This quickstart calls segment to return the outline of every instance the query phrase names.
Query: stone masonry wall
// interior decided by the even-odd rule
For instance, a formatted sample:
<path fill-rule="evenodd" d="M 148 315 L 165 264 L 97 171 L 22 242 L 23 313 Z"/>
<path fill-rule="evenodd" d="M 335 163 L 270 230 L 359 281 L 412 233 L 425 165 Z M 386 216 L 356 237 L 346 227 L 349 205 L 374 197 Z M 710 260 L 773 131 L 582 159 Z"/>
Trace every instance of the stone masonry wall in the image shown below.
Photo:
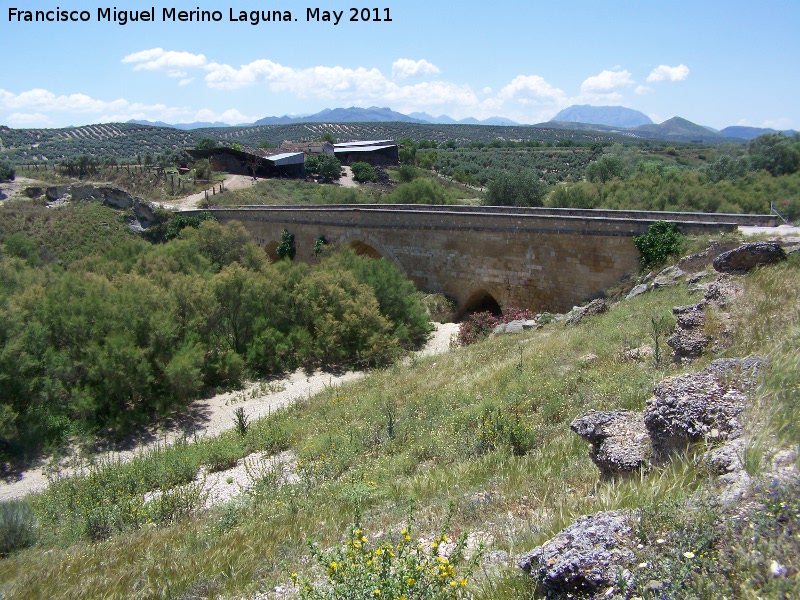
<path fill-rule="evenodd" d="M 457 211 L 419 208 L 408 210 L 325 206 L 317 208 L 294 209 L 290 207 L 219 209 L 212 211 L 221 222 L 240 221 L 261 247 L 280 240 L 280 231 L 285 228 L 295 236 L 298 260 L 314 263 L 313 248 L 316 239 L 322 235 L 334 246 L 367 245 L 398 266 L 422 291 L 446 293 L 455 299 L 463 311 L 471 298 L 480 293 L 489 293 L 504 310 L 513 307 L 540 311 L 563 312 L 611 287 L 625 275 L 637 271 L 639 255 L 631 238 L 645 232 L 650 222 L 636 219 L 593 218 Z"/>

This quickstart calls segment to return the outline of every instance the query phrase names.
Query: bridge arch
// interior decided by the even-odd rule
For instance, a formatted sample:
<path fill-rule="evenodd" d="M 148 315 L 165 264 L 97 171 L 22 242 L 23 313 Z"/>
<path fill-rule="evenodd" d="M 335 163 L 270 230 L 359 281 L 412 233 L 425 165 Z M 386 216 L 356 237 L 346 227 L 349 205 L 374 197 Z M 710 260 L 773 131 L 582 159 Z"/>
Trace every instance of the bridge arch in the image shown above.
<path fill-rule="evenodd" d="M 393 263 L 404 275 L 408 275 L 407 270 L 394 254 L 379 241 L 372 236 L 367 236 L 360 234 L 351 234 L 345 236 L 339 240 L 339 246 L 343 248 L 350 248 L 359 256 L 364 256 L 376 259 L 384 258 Z"/>
<path fill-rule="evenodd" d="M 277 252 L 277 249 L 279 245 L 278 241 L 273 240 L 266 243 L 264 247 L 264 251 L 268 256 L 271 263 L 279 262 L 280 258 Z"/>
<path fill-rule="evenodd" d="M 489 312 L 495 316 L 501 316 L 503 311 L 499 301 L 493 293 L 485 288 L 480 288 L 472 292 L 464 303 L 459 313 L 462 317 L 475 312 Z"/>

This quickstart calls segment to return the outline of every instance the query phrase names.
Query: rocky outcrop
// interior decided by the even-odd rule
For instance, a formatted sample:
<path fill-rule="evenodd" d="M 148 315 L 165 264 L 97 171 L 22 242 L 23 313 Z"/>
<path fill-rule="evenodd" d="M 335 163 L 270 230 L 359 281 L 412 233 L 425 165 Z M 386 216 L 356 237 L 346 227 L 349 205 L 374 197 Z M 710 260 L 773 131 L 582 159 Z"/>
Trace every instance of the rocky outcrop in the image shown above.
<path fill-rule="evenodd" d="M 550 540 L 519 558 L 518 566 L 537 580 L 549 598 L 565 597 L 569 594 L 593 594 L 601 592 L 609 596 L 609 588 L 615 588 L 621 582 L 632 582 L 632 568 L 636 559 L 634 549 L 637 543 L 634 530 L 639 514 L 631 511 L 609 511 L 581 517 Z"/>
<path fill-rule="evenodd" d="M 676 328 L 672 336 L 666 341 L 673 351 L 673 361 L 680 362 L 700 357 L 711 339 L 704 332 L 705 319 L 703 311 L 703 304 L 690 305 L 674 307 L 672 312 L 676 317 Z"/>
<path fill-rule="evenodd" d="M 674 452 L 683 450 L 690 444 L 701 441 L 721 442 L 739 437 L 742 431 L 742 417 L 747 401 L 746 391 L 749 379 L 762 362 L 754 357 L 745 359 L 733 359 L 729 361 L 716 361 L 705 371 L 669 377 L 663 380 L 654 387 L 654 396 L 647 403 L 644 413 L 644 422 L 652 443 L 654 463 L 663 463 Z"/>
<path fill-rule="evenodd" d="M 42 187 L 36 186 L 28 186 L 23 191 L 24 195 L 29 198 L 34 199 L 40 198 L 45 195 L 45 191 Z"/>
<path fill-rule="evenodd" d="M 566 318 L 565 324 L 576 324 L 586 317 L 607 312 L 608 308 L 608 304 L 606 300 L 599 298 L 592 301 L 584 307 L 575 307 Z"/>
<path fill-rule="evenodd" d="M 742 245 L 733 250 L 720 254 L 712 263 L 715 270 L 724 273 L 746 273 L 760 266 L 776 263 L 786 259 L 786 254 L 780 245 L 775 242 L 753 242 Z"/>
<path fill-rule="evenodd" d="M 637 472 L 642 468 L 648 466 L 652 450 L 642 413 L 627 411 L 617 411 L 603 412 L 591 411 L 572 422 L 569 428 L 592 445 L 590 456 L 600 471 L 601 479 L 613 479 L 620 475 Z"/>
<path fill-rule="evenodd" d="M 124 189 L 112 184 L 77 184 L 70 186 L 54 186 L 48 187 L 45 193 L 48 199 L 53 202 L 68 199 L 75 201 L 99 200 L 108 206 L 121 210 L 132 210 L 138 222 L 145 228 L 156 220 L 155 206 L 147 201 L 132 195 Z"/>
<path fill-rule="evenodd" d="M 667 287 L 671 287 L 679 284 L 680 279 L 685 276 L 685 272 L 677 266 L 673 266 L 665 269 L 656 276 L 652 284 L 653 289 L 657 289 Z"/>
<path fill-rule="evenodd" d="M 645 282 L 637 285 L 630 291 L 626 297 L 626 300 L 629 300 L 648 291 L 648 286 Z"/>

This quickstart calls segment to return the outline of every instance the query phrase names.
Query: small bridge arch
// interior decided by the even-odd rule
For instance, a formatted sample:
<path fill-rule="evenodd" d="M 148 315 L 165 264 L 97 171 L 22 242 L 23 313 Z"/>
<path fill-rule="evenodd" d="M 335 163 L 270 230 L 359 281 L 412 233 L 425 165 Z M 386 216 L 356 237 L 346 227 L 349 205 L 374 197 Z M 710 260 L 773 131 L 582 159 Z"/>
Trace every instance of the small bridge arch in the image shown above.
<path fill-rule="evenodd" d="M 364 256 L 370 258 L 377 259 L 384 258 L 392 263 L 406 276 L 408 276 L 407 270 L 402 263 L 389 248 L 374 236 L 357 233 L 345 235 L 335 241 L 340 248 L 350 248 L 359 256 Z"/>

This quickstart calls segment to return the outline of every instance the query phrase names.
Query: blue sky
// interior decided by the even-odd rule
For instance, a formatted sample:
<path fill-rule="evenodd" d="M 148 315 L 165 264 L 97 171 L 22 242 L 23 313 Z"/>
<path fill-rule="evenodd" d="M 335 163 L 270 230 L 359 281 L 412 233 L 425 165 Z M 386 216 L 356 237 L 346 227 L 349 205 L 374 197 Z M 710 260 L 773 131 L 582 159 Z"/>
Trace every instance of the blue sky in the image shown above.
<path fill-rule="evenodd" d="M 166 1 L 104 3 L 93 0 L 0 0 L 0 50 L 6 59 L 0 81 L 0 123 L 13 127 L 53 127 L 135 119 L 181 122 L 203 121 L 248 122 L 267 116 L 313 113 L 328 107 L 385 106 L 404 113 L 419 111 L 456 118 L 502 116 L 523 123 L 543 122 L 571 104 L 622 105 L 637 109 L 659 122 L 677 115 L 716 128 L 734 125 L 800 129 L 800 3 L 796 0 L 656 1 L 638 0 L 507 1 L 375 0 L 370 3 L 284 0 Z M 27 23 L 10 18 L 9 9 L 46 11 L 56 9 L 89 12 L 90 22 Z M 98 8 L 155 11 L 155 22 L 128 23 L 98 22 Z M 163 9 L 221 11 L 220 22 L 163 22 Z M 291 11 L 294 21 L 252 24 L 229 19 L 256 10 Z M 378 7 L 381 19 L 389 12 L 392 22 L 350 22 L 350 7 Z M 339 24 L 306 21 L 308 8 L 344 12 Z"/>

